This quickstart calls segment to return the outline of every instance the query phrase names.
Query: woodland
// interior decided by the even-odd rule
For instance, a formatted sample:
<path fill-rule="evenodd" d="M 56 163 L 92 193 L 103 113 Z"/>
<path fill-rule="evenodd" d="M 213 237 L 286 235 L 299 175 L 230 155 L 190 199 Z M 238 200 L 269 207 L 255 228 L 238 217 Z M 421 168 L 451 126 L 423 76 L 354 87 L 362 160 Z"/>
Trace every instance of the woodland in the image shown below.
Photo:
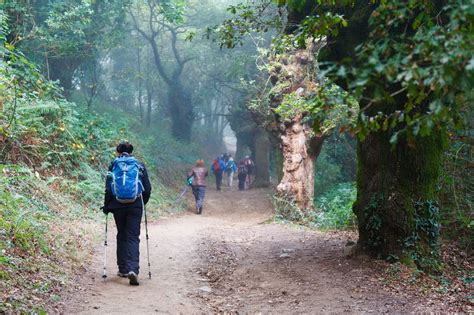
<path fill-rule="evenodd" d="M 147 209 L 159 232 L 161 222 L 191 216 L 191 197 L 177 198 L 186 183 L 185 173 L 201 158 L 208 167 L 216 156 L 228 151 L 238 161 L 248 154 L 255 162 L 255 179 L 248 191 L 215 195 L 214 175 L 208 177 L 209 205 L 208 220 L 212 221 L 229 199 L 240 200 L 231 212 L 256 207 L 248 215 L 253 219 L 263 207 L 269 212 L 264 224 L 282 244 L 294 236 L 273 231 L 273 225 L 350 241 L 337 244 L 351 262 L 362 260 L 368 274 L 383 271 L 377 281 L 390 284 L 395 295 L 406 285 L 414 293 L 406 299 L 439 296 L 432 308 L 417 311 L 473 312 L 474 178 L 473 146 L 474 46 L 474 0 L 465 0 L 133 0 L 0 0 L 0 313 L 79 313 L 73 290 L 91 271 L 90 264 L 100 255 L 104 218 L 101 208 L 107 165 L 113 160 L 116 144 L 125 139 L 134 144 L 137 156 L 145 162 L 154 189 Z M 238 250 L 221 261 L 211 252 L 216 231 L 199 252 L 213 291 L 221 290 L 236 277 Z M 317 309 L 267 309 L 256 302 L 253 310 L 205 296 L 178 310 L 170 303 L 170 312 L 254 312 L 314 313 Z M 410 312 L 414 309 L 386 308 L 387 312 Z M 318 312 L 345 311 L 329 307 Z M 219 267 L 218 278 L 209 275 Z M 374 304 L 370 311 L 382 310 Z M 356 313 L 370 310 L 349 309 Z"/>

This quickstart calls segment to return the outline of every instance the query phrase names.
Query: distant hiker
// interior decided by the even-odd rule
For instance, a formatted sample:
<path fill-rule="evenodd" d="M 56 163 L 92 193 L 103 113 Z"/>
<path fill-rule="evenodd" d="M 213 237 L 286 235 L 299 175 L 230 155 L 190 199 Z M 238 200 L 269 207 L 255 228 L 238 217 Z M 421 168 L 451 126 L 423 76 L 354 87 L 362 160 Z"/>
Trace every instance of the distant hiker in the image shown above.
<path fill-rule="evenodd" d="M 212 161 L 211 169 L 213 172 L 216 178 L 216 187 L 219 192 L 221 189 L 223 173 L 225 168 L 225 164 L 223 160 L 222 156 L 218 156 L 217 158 Z"/>
<path fill-rule="evenodd" d="M 246 184 L 249 188 L 252 183 L 255 163 L 254 165 L 254 163 L 252 159 L 247 154 L 244 159 L 244 163 L 247 169 L 247 175 Z"/>
<path fill-rule="evenodd" d="M 223 155 L 222 155 L 224 163 L 227 164 L 228 161 L 231 156 L 229 153 L 223 153 Z"/>
<path fill-rule="evenodd" d="M 243 190 L 245 189 L 245 185 L 247 178 L 248 171 L 246 166 L 244 160 L 240 160 L 237 167 L 237 171 L 239 183 L 239 190 Z"/>
<path fill-rule="evenodd" d="M 225 168 L 227 177 L 227 181 L 228 187 L 232 187 L 233 181 L 233 176 L 237 169 L 237 167 L 232 157 L 232 156 L 229 155 L 228 161 L 226 162 L 226 166 Z"/>
<path fill-rule="evenodd" d="M 196 213 L 201 215 L 203 208 L 203 203 L 205 195 L 206 181 L 205 179 L 208 175 L 208 171 L 203 160 L 197 160 L 195 165 L 192 169 L 188 174 L 188 178 L 192 177 L 192 183 L 191 183 L 193 194 L 195 198 L 196 206 Z"/>
<path fill-rule="evenodd" d="M 144 205 L 148 202 L 152 188 L 144 164 L 138 161 L 132 156 L 133 146 L 127 142 L 120 142 L 116 148 L 118 157 L 109 165 L 106 185 L 103 212 L 107 214 L 112 211 L 117 228 L 117 253 L 118 277 L 128 277 L 130 285 L 138 285 L 139 263 L 139 259 L 140 227 Z"/>

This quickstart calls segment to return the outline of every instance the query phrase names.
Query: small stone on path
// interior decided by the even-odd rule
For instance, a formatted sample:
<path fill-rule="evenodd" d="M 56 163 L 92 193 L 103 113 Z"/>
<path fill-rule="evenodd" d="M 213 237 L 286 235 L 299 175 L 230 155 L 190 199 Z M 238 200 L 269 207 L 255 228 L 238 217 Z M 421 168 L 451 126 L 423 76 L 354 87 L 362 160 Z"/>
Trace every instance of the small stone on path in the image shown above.
<path fill-rule="evenodd" d="M 211 288 L 207 286 L 203 286 L 203 287 L 198 288 L 199 291 L 207 293 L 211 293 L 212 291 L 212 289 Z"/>

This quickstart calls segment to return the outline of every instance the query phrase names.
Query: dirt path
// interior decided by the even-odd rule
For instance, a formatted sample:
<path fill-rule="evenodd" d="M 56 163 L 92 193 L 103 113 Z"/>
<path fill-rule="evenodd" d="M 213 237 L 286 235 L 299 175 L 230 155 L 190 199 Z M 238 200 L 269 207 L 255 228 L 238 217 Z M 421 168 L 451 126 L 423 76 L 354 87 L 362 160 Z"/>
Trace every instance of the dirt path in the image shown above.
<path fill-rule="evenodd" d="M 374 282 L 368 264 L 360 260 L 348 259 L 344 256 L 345 243 L 355 235 L 336 233 L 324 233 L 294 228 L 268 222 L 272 215 L 268 192 L 259 188 L 243 192 L 233 191 L 216 192 L 212 187 L 208 189 L 203 214 L 199 216 L 190 212 L 180 217 L 160 220 L 149 225 L 152 280 L 147 279 L 146 248 L 143 234 L 141 246 L 141 281 L 138 287 L 129 286 L 128 280 L 117 277 L 114 252 L 116 243 L 110 243 L 107 268 L 109 276 L 105 282 L 101 280 L 102 264 L 102 253 L 97 253 L 97 259 L 84 278 L 85 282 L 76 300 L 70 303 L 66 313 L 98 314 L 123 313 L 143 314 L 156 313 L 169 313 L 176 314 L 228 312 L 249 313 L 302 313 L 339 312 L 367 313 L 428 311 L 430 307 L 419 305 L 419 301 L 413 301 L 401 292 L 396 297 L 383 291 L 378 282 Z"/>

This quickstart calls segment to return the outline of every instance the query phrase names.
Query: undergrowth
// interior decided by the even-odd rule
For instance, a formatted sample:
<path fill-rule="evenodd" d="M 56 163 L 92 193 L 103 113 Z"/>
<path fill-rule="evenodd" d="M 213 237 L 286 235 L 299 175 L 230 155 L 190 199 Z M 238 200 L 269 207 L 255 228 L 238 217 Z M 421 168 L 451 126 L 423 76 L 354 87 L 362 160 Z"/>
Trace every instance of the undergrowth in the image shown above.
<path fill-rule="evenodd" d="M 276 219 L 285 222 L 290 222 L 321 229 L 336 229 L 355 228 L 355 217 L 352 211 L 352 205 L 356 197 L 356 189 L 354 183 L 341 183 L 326 191 L 323 195 L 316 199 L 314 208 L 302 210 L 293 202 L 281 196 L 273 196 L 273 203 L 276 213 Z"/>
<path fill-rule="evenodd" d="M 135 145 L 138 157 L 146 163 L 154 191 L 147 207 L 149 218 L 154 219 L 170 208 L 175 192 L 164 185 L 157 175 L 157 168 L 150 151 L 154 146 L 152 137 L 143 137 L 133 130 L 121 126 L 129 126 L 133 121 L 133 116 L 124 114 L 117 118 L 115 112 L 103 112 L 99 115 L 88 111 L 79 105 L 61 100 L 32 100 L 28 102 L 18 99 L 14 111 L 15 118 L 8 130 L 7 137 L 0 148 L 0 171 L 1 175 L 0 186 L 0 271 L 2 299 L 0 312 L 60 312 L 61 289 L 80 266 L 88 260 L 88 255 L 95 237 L 102 231 L 103 215 L 100 210 L 103 200 L 105 177 L 108 164 L 114 157 L 115 147 L 119 140 L 127 139 Z M 13 109 L 6 107 L 2 117 L 12 113 Z"/>
<path fill-rule="evenodd" d="M 73 269 L 79 267 L 91 245 L 89 236 L 94 225 L 86 226 L 81 218 L 72 219 L 68 215 L 81 212 L 81 207 L 66 195 L 60 195 L 51 190 L 50 185 L 37 174 L 26 166 L 12 165 L 0 165 L 0 211 L 2 215 L 0 219 L 0 263 L 1 295 L 0 312 L 14 312 L 27 313 L 33 311 L 37 313 L 47 310 L 58 312 L 55 306 L 60 299 L 61 288 L 68 283 L 70 274 L 74 274 Z"/>

